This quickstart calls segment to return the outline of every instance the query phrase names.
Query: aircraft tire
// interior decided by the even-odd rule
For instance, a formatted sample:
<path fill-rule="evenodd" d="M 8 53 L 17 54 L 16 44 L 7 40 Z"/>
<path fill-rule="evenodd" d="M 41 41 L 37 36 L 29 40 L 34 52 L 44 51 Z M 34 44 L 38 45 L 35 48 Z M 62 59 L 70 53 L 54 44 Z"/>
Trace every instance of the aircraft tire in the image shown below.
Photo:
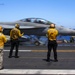
<path fill-rule="evenodd" d="M 39 42 L 35 42 L 35 45 L 38 46 L 41 44 Z"/>

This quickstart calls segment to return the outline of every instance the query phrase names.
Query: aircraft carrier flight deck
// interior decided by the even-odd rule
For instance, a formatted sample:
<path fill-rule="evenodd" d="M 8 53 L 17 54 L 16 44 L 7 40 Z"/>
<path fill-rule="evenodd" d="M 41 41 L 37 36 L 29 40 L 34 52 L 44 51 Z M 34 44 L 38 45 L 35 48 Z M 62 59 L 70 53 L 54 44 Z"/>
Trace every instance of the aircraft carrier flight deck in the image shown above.
<path fill-rule="evenodd" d="M 51 52 L 51 61 L 49 62 L 46 61 L 47 55 L 47 46 L 43 45 L 44 46 L 40 45 L 42 46 L 28 45 L 20 45 L 19 50 L 19 58 L 15 58 L 14 56 L 14 52 L 13 51 L 13 56 L 12 58 L 8 58 L 10 47 L 10 45 L 5 45 L 4 50 L 4 61 L 3 66 L 4 64 L 4 69 L 0 71 L 0 75 L 19 75 L 32 74 L 36 74 L 34 75 L 38 74 L 42 74 L 44 75 L 45 71 L 42 70 L 46 70 L 47 71 L 46 74 L 51 73 L 56 73 L 60 70 L 75 70 L 75 45 L 74 43 L 72 44 L 59 44 L 58 47 L 57 51 L 58 57 L 58 62 L 54 62 L 53 52 Z M 51 71 L 55 70 L 53 71 L 58 70 L 57 72 L 53 72 Z M 69 71 L 63 71 L 64 73 Z"/>
<path fill-rule="evenodd" d="M 51 60 L 53 61 L 47 62 L 46 63 L 47 53 L 47 46 L 32 46 L 20 45 L 19 50 L 19 56 L 21 57 L 17 58 L 14 58 L 14 51 L 13 53 L 13 57 L 12 58 L 8 58 L 10 47 L 11 46 L 5 46 L 4 51 L 4 68 L 7 69 L 75 69 L 75 63 L 74 65 L 75 61 L 75 46 L 73 44 L 67 45 L 67 44 L 62 46 L 58 46 L 57 53 L 58 51 L 58 62 L 53 62 L 54 58 L 53 57 L 53 52 L 51 52 Z"/>

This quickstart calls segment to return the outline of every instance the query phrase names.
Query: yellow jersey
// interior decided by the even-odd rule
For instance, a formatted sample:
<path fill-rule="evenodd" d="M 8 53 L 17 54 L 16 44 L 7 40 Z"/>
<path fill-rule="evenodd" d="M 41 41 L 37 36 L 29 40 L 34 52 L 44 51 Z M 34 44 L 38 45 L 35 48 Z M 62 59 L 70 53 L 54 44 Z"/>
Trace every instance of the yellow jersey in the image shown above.
<path fill-rule="evenodd" d="M 13 39 L 17 39 L 23 35 L 24 34 L 21 34 L 20 30 L 16 28 L 13 28 L 10 32 L 10 38 Z"/>
<path fill-rule="evenodd" d="M 7 40 L 4 34 L 0 33 L 0 49 L 3 49 L 4 45 L 4 43 L 8 42 L 7 41 Z"/>
<path fill-rule="evenodd" d="M 57 30 L 54 28 L 50 28 L 47 32 L 48 39 L 52 41 L 55 40 L 56 40 L 56 38 L 58 34 L 58 30 Z"/>

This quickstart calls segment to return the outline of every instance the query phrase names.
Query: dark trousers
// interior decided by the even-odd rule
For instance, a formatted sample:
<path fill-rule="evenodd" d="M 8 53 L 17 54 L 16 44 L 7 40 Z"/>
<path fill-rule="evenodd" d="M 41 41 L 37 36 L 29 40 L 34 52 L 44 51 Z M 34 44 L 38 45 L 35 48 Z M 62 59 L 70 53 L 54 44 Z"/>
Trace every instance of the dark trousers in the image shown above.
<path fill-rule="evenodd" d="M 52 48 L 53 49 L 54 55 L 54 60 L 57 60 L 57 50 L 56 52 L 57 48 L 57 44 L 56 40 L 52 41 L 48 40 L 48 47 L 47 60 L 51 59 L 50 58 Z"/>
<path fill-rule="evenodd" d="M 11 46 L 9 54 L 9 56 L 12 56 L 13 50 L 15 46 L 16 51 L 15 52 L 15 56 L 18 56 L 18 52 L 19 44 L 19 40 L 18 39 L 16 40 L 11 40 Z"/>

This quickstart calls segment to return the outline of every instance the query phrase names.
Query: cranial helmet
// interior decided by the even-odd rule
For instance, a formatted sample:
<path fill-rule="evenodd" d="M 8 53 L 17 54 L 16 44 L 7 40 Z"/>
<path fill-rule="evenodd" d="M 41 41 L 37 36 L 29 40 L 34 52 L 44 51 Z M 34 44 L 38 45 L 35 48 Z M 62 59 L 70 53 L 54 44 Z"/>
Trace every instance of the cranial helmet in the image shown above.
<path fill-rule="evenodd" d="M 55 28 L 55 24 L 50 24 L 50 28 Z"/>
<path fill-rule="evenodd" d="M 15 24 L 15 27 L 18 28 L 19 28 L 19 24 Z"/>

